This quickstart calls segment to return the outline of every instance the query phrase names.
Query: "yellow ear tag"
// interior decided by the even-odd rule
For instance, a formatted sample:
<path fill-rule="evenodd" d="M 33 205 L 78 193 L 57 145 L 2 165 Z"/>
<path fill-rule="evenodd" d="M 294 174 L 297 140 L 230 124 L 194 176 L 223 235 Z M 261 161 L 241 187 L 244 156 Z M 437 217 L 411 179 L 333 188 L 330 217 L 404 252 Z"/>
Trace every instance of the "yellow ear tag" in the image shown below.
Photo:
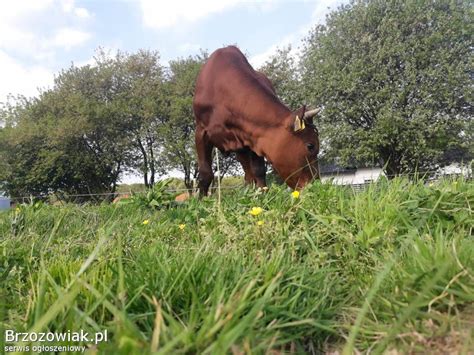
<path fill-rule="evenodd" d="M 305 125 L 304 120 L 300 120 L 299 116 L 296 116 L 294 124 L 294 131 L 296 132 L 305 129 Z"/>

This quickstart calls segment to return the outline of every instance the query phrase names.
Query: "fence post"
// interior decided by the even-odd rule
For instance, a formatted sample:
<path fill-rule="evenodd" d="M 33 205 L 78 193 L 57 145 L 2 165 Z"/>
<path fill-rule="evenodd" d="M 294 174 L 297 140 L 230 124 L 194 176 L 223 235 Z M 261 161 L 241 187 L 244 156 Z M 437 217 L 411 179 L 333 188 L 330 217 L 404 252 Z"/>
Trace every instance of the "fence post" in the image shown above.
<path fill-rule="evenodd" d="M 217 169 L 217 181 L 218 199 L 218 207 L 220 211 L 221 203 L 221 196 L 220 177 L 220 173 L 219 156 L 219 152 L 217 148 L 215 148 L 216 161 Z"/>

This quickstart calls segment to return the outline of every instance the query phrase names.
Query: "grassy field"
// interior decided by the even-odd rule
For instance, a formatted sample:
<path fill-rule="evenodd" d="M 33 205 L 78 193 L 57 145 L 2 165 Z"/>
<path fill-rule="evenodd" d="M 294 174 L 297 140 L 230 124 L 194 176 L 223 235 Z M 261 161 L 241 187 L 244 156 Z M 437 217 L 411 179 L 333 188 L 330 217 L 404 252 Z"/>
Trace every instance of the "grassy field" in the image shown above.
<path fill-rule="evenodd" d="M 18 331 L 44 331 L 60 332 L 84 330 L 91 333 L 107 330 L 109 340 L 88 347 L 90 353 L 233 354 L 260 354 L 342 352 L 442 353 L 474 351 L 474 247 L 473 224 L 474 186 L 472 182 L 448 181 L 427 185 L 402 179 L 370 185 L 364 192 L 355 193 L 350 189 L 316 182 L 295 196 L 281 186 L 272 186 L 266 194 L 249 188 L 224 193 L 219 204 L 217 196 L 156 210 L 138 204 L 67 206 L 28 205 L 0 214 L 0 312 L 3 328 Z"/>

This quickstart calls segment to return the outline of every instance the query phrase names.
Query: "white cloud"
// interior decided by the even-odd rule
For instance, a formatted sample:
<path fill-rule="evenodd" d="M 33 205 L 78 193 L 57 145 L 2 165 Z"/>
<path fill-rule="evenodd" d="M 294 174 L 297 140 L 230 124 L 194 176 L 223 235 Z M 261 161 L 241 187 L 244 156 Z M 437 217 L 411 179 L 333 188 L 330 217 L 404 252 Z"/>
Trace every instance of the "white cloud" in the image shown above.
<path fill-rule="evenodd" d="M 83 19 L 87 19 L 92 17 L 91 13 L 85 8 L 75 8 L 74 10 L 74 14 L 78 17 Z"/>
<path fill-rule="evenodd" d="M 68 14 L 73 14 L 78 17 L 83 19 L 87 19 L 92 17 L 91 13 L 85 8 L 81 7 L 76 7 L 75 2 L 75 0 L 62 0 L 61 3 L 61 7 L 63 11 L 64 12 Z"/>
<path fill-rule="evenodd" d="M 63 48 L 67 50 L 72 48 L 83 44 L 91 38 L 91 34 L 87 32 L 71 28 L 62 28 L 57 31 L 55 35 L 45 43 L 45 47 L 56 47 Z"/>
<path fill-rule="evenodd" d="M 56 29 L 53 34 L 46 36 L 40 34 L 25 30 L 20 27 L 10 26 L 0 23 L 0 48 L 9 52 L 13 52 L 30 57 L 31 59 L 40 60 L 51 59 L 54 55 L 56 49 L 70 50 L 71 48 L 80 46 L 87 42 L 92 36 L 90 33 L 79 29 L 66 27 Z"/>
<path fill-rule="evenodd" d="M 90 58 L 78 61 L 73 61 L 74 66 L 79 67 L 87 66 L 88 65 L 92 67 L 93 67 L 96 65 L 96 61 L 94 57 L 90 57 Z"/>
<path fill-rule="evenodd" d="M 20 46 L 27 46 L 35 42 L 35 36 L 33 33 L 22 30 L 23 29 L 13 27 L 8 25 L 9 24 L 4 22 L 0 24 L 0 48 L 14 48 Z"/>
<path fill-rule="evenodd" d="M 53 18 L 47 32 L 53 32 L 53 34 L 48 36 L 43 33 L 36 28 L 30 25 L 31 20 L 43 16 L 47 16 L 56 8 L 60 9 L 67 18 L 74 19 L 75 17 L 82 18 L 87 18 L 91 16 L 89 12 L 84 8 L 76 7 L 73 0 L 23 0 L 19 1 L 8 1 L 0 3 L 0 49 L 7 50 L 11 50 L 41 58 L 46 57 L 39 51 L 49 51 L 51 47 L 70 49 L 71 47 L 81 45 L 90 38 L 90 34 L 85 31 L 78 28 L 55 28 L 54 23 Z"/>
<path fill-rule="evenodd" d="M 36 96 L 38 93 L 38 88 L 46 88 L 53 85 L 54 77 L 53 73 L 44 67 L 38 66 L 27 67 L 20 64 L 2 50 L 0 50 L 0 76 L 2 79 L 0 82 L 0 101 L 5 101 L 8 94 L 21 94 L 27 96 Z"/>
<path fill-rule="evenodd" d="M 53 2 L 53 0 L 24 0 L 20 1 L 5 1 L 1 3 L 0 19 L 2 23 L 10 23 L 15 22 L 26 15 L 29 15 L 48 8 Z"/>
<path fill-rule="evenodd" d="M 67 13 L 69 13 L 73 11 L 74 7 L 75 0 L 64 0 L 61 2 L 62 8 L 62 10 Z"/>
<path fill-rule="evenodd" d="M 52 1 L 44 1 L 27 0 L 23 1 L 10 1 L 2 2 L 0 6 L 0 48 L 13 48 L 19 46 L 27 46 L 33 43 L 37 34 L 32 30 L 28 31 L 25 27 L 29 19 L 47 9 L 52 3 Z"/>
<path fill-rule="evenodd" d="M 192 1 L 188 2 L 179 0 L 169 1 L 141 0 L 140 2 L 145 26 L 157 29 L 178 25 L 183 22 L 190 23 L 197 21 L 197 20 L 213 13 L 219 12 L 225 9 L 231 8 L 237 4 L 239 0 L 214 0 Z"/>
<path fill-rule="evenodd" d="M 254 68 L 256 69 L 263 65 L 272 55 L 276 54 L 277 48 L 282 48 L 288 45 L 292 45 L 292 48 L 295 48 L 295 43 L 301 38 L 297 35 L 302 31 L 298 31 L 298 32 L 288 35 L 283 38 L 278 42 L 268 47 L 265 51 L 250 57 L 249 61 Z"/>
<path fill-rule="evenodd" d="M 263 11 L 270 10 L 277 0 L 265 0 L 256 2 L 252 1 L 230 0 L 179 0 L 167 1 L 145 0 L 140 0 L 140 4 L 142 12 L 143 20 L 144 25 L 151 28 L 158 29 L 187 25 L 193 23 L 210 15 L 225 11 L 238 6 L 244 6 L 253 8 L 257 8 Z"/>
<path fill-rule="evenodd" d="M 311 28 L 318 24 L 323 24 L 325 20 L 326 15 L 337 8 L 339 5 L 348 2 L 343 0 L 320 0 L 314 7 L 311 18 L 311 22 L 302 26 L 295 32 L 285 36 L 262 52 L 252 56 L 249 60 L 253 67 L 257 68 L 261 66 L 275 54 L 278 48 L 282 48 L 288 45 L 291 45 L 293 49 L 293 55 L 297 60 L 302 50 L 300 47 L 301 41 Z"/>
<path fill-rule="evenodd" d="M 188 43 L 189 42 L 181 44 L 176 48 L 181 52 L 195 52 L 201 48 L 202 47 L 198 44 Z"/>
<path fill-rule="evenodd" d="M 63 12 L 71 14 L 73 14 L 78 17 L 83 19 L 87 19 L 91 17 L 93 17 L 92 16 L 89 11 L 85 8 L 81 7 L 76 7 L 75 4 L 75 0 L 62 0 L 61 3 L 62 8 Z"/>
<path fill-rule="evenodd" d="M 312 13 L 312 25 L 321 24 L 325 23 L 325 18 L 327 14 L 336 9 L 340 5 L 349 1 L 345 0 L 320 0 L 316 5 Z"/>
<path fill-rule="evenodd" d="M 55 71 L 56 60 L 61 50 L 67 50 L 84 44 L 91 38 L 91 34 L 83 29 L 84 20 L 92 16 L 87 9 L 75 6 L 75 0 L 18 0 L 0 2 L 0 79 L 0 101 L 5 101 L 7 93 L 20 94 L 28 96 L 37 95 L 37 87 L 49 87 L 53 82 L 53 71 Z M 44 18 L 48 20 L 48 26 L 37 27 L 37 18 Z M 73 27 L 61 26 L 64 21 L 76 23 L 80 20 L 79 24 Z M 61 16 L 60 20 L 55 17 Z"/>
<path fill-rule="evenodd" d="M 302 26 L 296 31 L 285 36 L 280 40 L 269 47 L 264 51 L 250 57 L 249 61 L 254 68 L 258 68 L 263 65 L 266 61 L 270 59 L 272 55 L 276 54 L 278 48 L 282 49 L 290 44 L 292 49 L 291 54 L 297 61 L 303 49 L 300 46 L 302 38 L 306 35 L 311 28 L 312 24 L 307 24 Z"/>

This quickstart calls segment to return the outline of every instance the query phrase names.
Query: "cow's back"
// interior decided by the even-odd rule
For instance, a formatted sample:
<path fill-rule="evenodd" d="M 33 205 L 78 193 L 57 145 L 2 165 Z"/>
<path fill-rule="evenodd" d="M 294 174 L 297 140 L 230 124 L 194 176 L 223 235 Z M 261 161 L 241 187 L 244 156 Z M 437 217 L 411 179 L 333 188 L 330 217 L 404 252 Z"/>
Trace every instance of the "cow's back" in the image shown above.
<path fill-rule="evenodd" d="M 234 150 L 249 145 L 245 133 L 253 130 L 252 125 L 273 126 L 278 118 L 287 115 L 289 111 L 276 96 L 270 81 L 262 74 L 253 69 L 239 49 L 233 46 L 229 46 L 215 51 L 203 66 L 197 78 L 193 107 L 196 119 L 196 125 L 207 132 L 213 144 L 222 150 Z"/>

